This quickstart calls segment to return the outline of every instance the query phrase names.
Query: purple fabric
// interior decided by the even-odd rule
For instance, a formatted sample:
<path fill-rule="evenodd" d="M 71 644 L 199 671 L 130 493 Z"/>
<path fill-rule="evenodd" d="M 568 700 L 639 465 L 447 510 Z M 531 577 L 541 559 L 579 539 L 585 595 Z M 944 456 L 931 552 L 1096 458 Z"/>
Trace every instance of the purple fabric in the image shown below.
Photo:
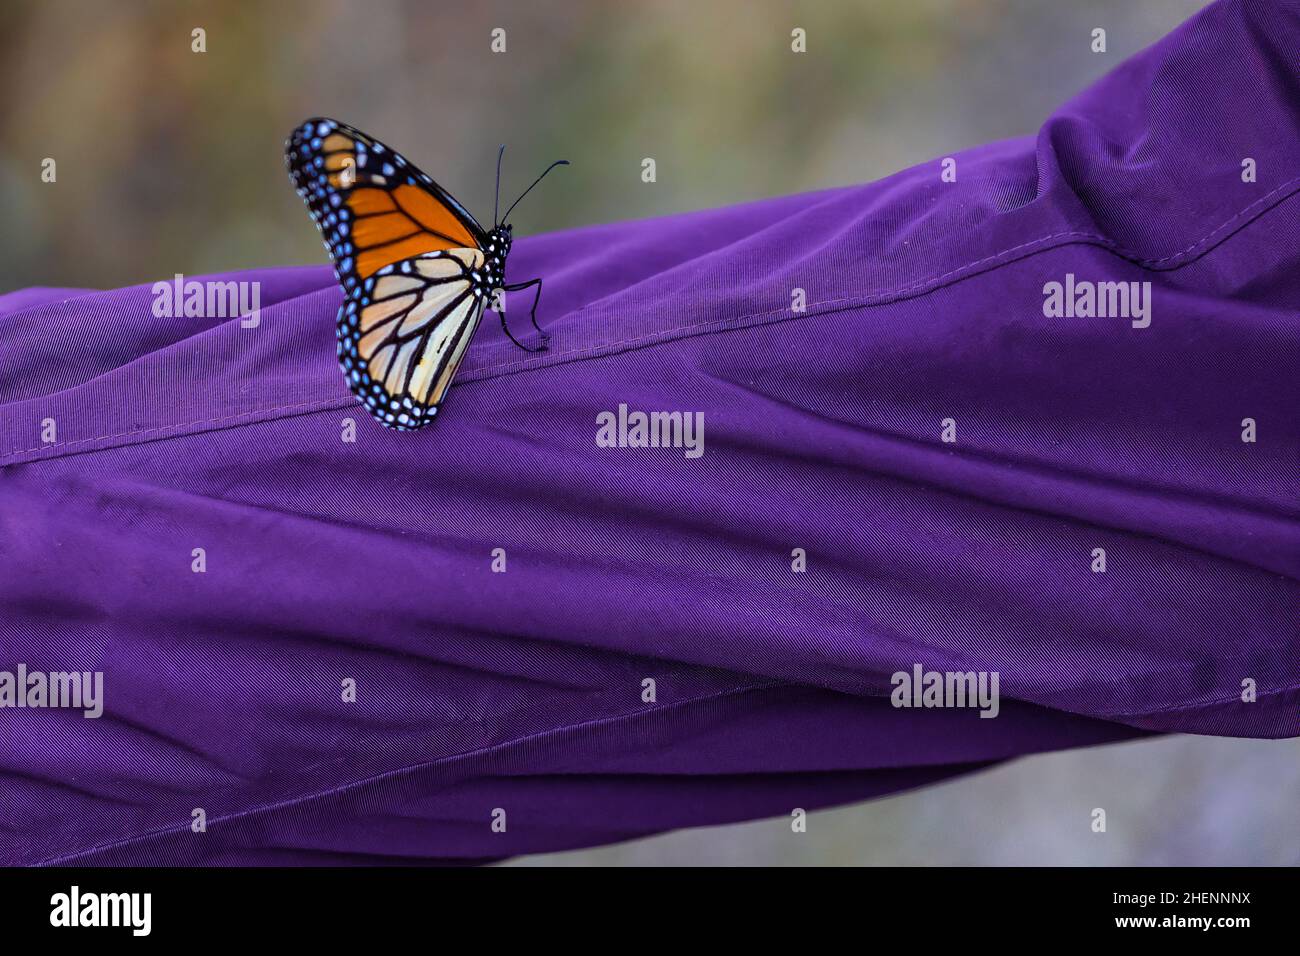
<path fill-rule="evenodd" d="M 1300 267 L 1300 17 L 1294 4 L 1219 2 L 1055 112 L 1037 135 L 957 154 L 955 183 L 942 181 L 938 160 L 871 184 L 674 217 L 519 239 L 509 279 L 546 278 L 540 319 L 553 335 L 551 352 L 529 357 L 485 321 L 437 423 L 413 435 L 380 430 L 348 395 L 335 364 L 333 324 L 341 295 L 327 266 L 210 277 L 261 282 L 262 320 L 155 318 L 149 285 L 107 292 L 29 289 L 0 298 L 0 670 L 102 670 L 106 713 L 96 721 L 67 710 L 0 709 L 0 862 L 259 863 L 472 861 L 600 843 L 669 828 L 780 814 L 900 790 L 1023 754 L 1169 731 L 1264 737 L 1300 735 L 1297 439 Z M 890 707 L 890 674 L 913 667 L 1000 673 L 1001 715 Z M 704 413 L 704 451 L 597 447 L 597 415 L 619 407 Z M 1152 282 L 1151 320 L 1045 317 L 1043 287 L 1067 278 Z M 207 811 L 207 833 L 190 831 L 195 807 Z M 357 703 L 340 700 L 343 679 L 356 679 Z M 206 549 L 206 573 L 192 573 L 192 549 Z M 490 829 L 494 808 L 507 811 L 506 833 Z M 807 572 L 791 571 L 795 548 L 807 550 Z M 1244 418 L 1257 422 L 1258 441 L 1242 442 Z M 1106 549 L 1107 571 L 1093 573 L 1093 549 Z M 656 702 L 642 702 L 643 679 L 657 681 Z M 807 312 L 792 311 L 793 289 L 806 290 Z M 507 572 L 493 573 L 493 549 L 505 549 Z"/>

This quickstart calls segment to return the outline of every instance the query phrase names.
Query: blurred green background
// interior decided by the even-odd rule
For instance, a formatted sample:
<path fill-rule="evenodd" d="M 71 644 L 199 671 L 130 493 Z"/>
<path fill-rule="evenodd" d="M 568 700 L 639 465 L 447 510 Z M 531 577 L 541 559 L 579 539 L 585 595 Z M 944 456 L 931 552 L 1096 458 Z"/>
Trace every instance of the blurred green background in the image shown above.
<path fill-rule="evenodd" d="M 784 0 L 448 3 L 410 0 L 215 3 L 133 0 L 0 3 L 0 196 L 0 292 L 31 285 L 110 287 L 238 268 L 325 262 L 324 251 L 281 165 L 284 137 L 310 115 L 332 115 L 383 139 L 430 173 L 484 218 L 491 214 L 495 146 L 507 142 L 503 195 L 513 196 L 555 157 L 574 162 L 532 195 L 515 216 L 517 234 L 688 210 L 869 180 L 980 142 L 1033 133 L 1055 106 L 1195 12 L 1203 0 Z M 812 815 L 808 834 L 794 836 L 785 818 L 677 833 L 608 848 L 519 861 L 631 863 L 940 863 L 1275 864 L 1300 862 L 1300 743 L 1174 737 L 1032 758 L 915 793 Z M 1091 834 L 1086 813 L 1095 805 L 1109 808 L 1111 833 Z M 1088 49 L 1093 27 L 1107 29 L 1108 53 Z M 640 182 L 641 159 L 656 158 L 658 182 Z M 807 30 L 808 53 L 789 50 L 793 27 Z M 43 158 L 57 159 L 58 183 L 40 181 Z M 506 53 L 490 53 L 491 30 L 506 29 Z M 205 29 L 207 53 L 191 52 L 191 30 Z"/>

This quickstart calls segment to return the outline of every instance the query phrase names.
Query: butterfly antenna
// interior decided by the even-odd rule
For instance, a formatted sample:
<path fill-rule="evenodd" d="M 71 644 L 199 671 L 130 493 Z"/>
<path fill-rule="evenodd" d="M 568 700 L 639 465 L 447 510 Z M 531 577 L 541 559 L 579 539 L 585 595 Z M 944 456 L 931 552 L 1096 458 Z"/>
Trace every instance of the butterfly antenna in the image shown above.
<path fill-rule="evenodd" d="M 550 171 L 559 166 L 570 164 L 567 160 L 560 160 L 551 164 L 511 205 L 504 216 L 502 217 L 502 221 L 508 220 L 510 214 L 518 204 Z"/>
<path fill-rule="evenodd" d="M 500 178 L 502 158 L 506 144 L 502 144 L 499 149 L 497 165 L 496 180 L 496 186 L 494 202 L 494 227 L 499 225 L 499 220 L 497 215 L 499 207 L 499 196 Z"/>

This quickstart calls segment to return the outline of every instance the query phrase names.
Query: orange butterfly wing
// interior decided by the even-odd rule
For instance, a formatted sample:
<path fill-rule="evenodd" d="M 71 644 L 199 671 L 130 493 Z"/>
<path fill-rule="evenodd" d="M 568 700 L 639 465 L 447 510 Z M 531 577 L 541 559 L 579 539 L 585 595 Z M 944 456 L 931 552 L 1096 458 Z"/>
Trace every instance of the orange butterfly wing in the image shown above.
<path fill-rule="evenodd" d="M 385 145 L 352 127 L 327 119 L 317 118 L 307 121 L 292 133 L 286 147 L 286 160 L 294 186 L 307 203 L 313 219 L 321 229 L 345 290 L 349 289 L 349 279 L 365 279 L 381 268 L 425 253 L 456 248 L 485 248 L 486 233 L 466 209 L 429 177 Z"/>

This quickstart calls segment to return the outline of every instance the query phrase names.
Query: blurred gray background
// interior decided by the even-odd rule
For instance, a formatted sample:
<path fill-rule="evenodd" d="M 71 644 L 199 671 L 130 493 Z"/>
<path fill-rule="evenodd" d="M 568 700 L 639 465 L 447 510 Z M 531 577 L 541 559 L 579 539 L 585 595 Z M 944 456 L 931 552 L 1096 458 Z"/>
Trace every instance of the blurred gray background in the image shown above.
<path fill-rule="evenodd" d="M 517 234 L 675 212 L 870 180 L 979 142 L 1033 133 L 1055 106 L 1198 10 L 1203 0 L 666 0 L 638 5 L 590 0 L 447 3 L 424 0 L 211 3 L 158 0 L 5 0 L 0 38 L 0 292 L 33 285 L 111 287 L 221 270 L 326 261 L 318 239 L 282 168 L 283 137 L 304 117 L 324 113 L 361 127 L 403 152 L 484 217 L 490 213 L 496 145 L 508 143 L 502 194 L 514 195 L 551 159 L 568 157 L 575 165 L 531 196 L 515 217 Z M 531 863 L 700 864 L 1300 864 L 1300 740 L 1278 742 L 1172 737 L 1028 758 L 913 793 L 811 815 L 807 834 L 792 835 L 787 818 L 675 833 L 614 847 L 514 861 Z M 1092 806 L 1108 808 L 1109 833 L 1094 835 L 1086 825 Z M 1107 29 L 1108 53 L 1090 52 L 1090 30 Z M 658 183 L 641 184 L 640 161 L 656 158 Z M 789 51 L 793 27 L 807 30 L 808 53 Z M 40 182 L 44 157 L 58 160 L 58 183 Z M 488 50 L 494 27 L 506 29 L 506 53 Z M 207 53 L 191 52 L 191 30 L 205 29 Z"/>
<path fill-rule="evenodd" d="M 1300 739 L 1280 741 L 1242 740 L 1178 735 L 1028 757 L 924 789 L 848 807 L 809 813 L 806 833 L 792 834 L 789 816 L 727 826 L 686 830 L 592 850 L 524 857 L 502 865 L 744 865 L 1199 866 L 1300 866 Z M 1107 833 L 1092 833 L 1090 813 L 1097 806 L 1107 811 Z"/>

